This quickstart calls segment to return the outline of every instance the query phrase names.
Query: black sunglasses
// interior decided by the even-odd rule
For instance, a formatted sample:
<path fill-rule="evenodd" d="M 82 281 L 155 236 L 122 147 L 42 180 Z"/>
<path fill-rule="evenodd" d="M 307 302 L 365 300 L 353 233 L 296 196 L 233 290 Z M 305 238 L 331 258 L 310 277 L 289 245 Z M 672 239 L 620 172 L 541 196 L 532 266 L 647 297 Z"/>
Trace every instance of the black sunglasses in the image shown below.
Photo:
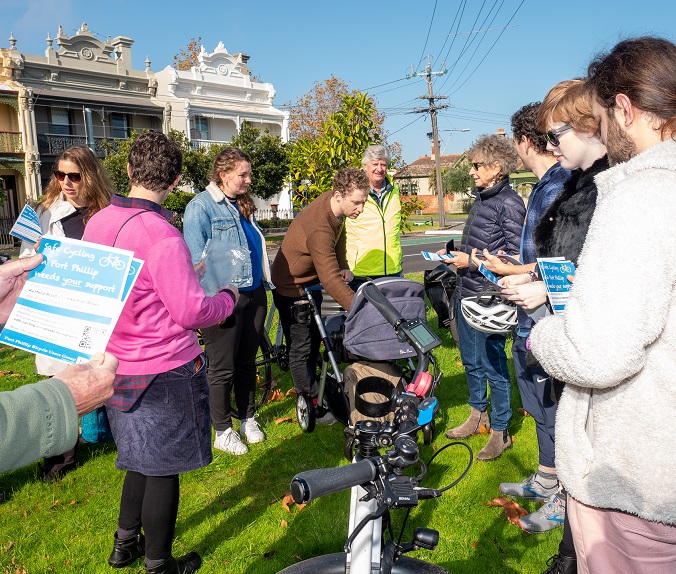
<path fill-rule="evenodd" d="M 56 178 L 57 178 L 59 182 L 63 182 L 67 176 L 71 182 L 75 183 L 79 183 L 82 178 L 82 174 L 75 172 L 67 173 L 62 171 L 54 170 L 54 174 Z"/>
<path fill-rule="evenodd" d="M 478 170 L 479 167 L 485 164 L 485 162 L 469 162 L 469 163 L 473 168 L 475 171 Z"/>
<path fill-rule="evenodd" d="M 564 125 L 556 129 L 549 131 L 544 134 L 545 139 L 555 147 L 558 147 L 560 143 L 559 135 L 567 131 L 573 129 L 568 125 Z"/>

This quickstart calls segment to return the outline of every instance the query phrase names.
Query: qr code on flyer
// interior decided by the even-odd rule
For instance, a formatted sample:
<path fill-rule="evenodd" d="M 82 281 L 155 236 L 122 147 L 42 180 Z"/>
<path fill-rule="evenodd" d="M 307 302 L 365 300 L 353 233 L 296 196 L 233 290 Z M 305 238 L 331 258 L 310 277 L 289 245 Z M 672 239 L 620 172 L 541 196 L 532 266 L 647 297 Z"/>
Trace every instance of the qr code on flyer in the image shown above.
<path fill-rule="evenodd" d="M 78 346 L 85 350 L 91 350 L 94 343 L 92 339 L 98 340 L 101 335 L 103 334 L 104 330 L 94 328 L 90 326 L 85 326 L 83 330 L 82 336 L 79 342 Z"/>

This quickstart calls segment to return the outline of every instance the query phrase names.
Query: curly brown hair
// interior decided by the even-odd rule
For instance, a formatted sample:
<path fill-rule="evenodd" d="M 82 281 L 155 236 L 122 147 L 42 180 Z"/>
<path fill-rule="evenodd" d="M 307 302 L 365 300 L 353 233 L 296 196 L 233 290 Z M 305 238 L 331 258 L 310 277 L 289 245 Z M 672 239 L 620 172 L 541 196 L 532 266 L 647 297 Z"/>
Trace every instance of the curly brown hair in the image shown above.
<path fill-rule="evenodd" d="M 333 191 L 338 192 L 344 197 L 348 196 L 356 189 L 364 191 L 368 194 L 370 187 L 369 179 L 365 172 L 359 169 L 353 168 L 343 168 L 338 170 L 333 179 Z"/>
<path fill-rule="evenodd" d="M 211 171 L 208 175 L 209 181 L 217 184 L 220 189 L 224 189 L 220 175 L 221 171 L 227 173 L 235 170 L 240 162 L 246 162 L 251 164 L 250 158 L 246 153 L 239 149 L 234 147 L 229 147 L 222 150 L 214 159 Z M 241 214 L 247 219 L 257 210 L 249 192 L 237 197 L 237 201 Z"/>
<path fill-rule="evenodd" d="M 512 131 L 515 142 L 521 142 L 522 137 L 526 137 L 537 153 L 544 155 L 553 155 L 546 150 L 547 141 L 543 133 L 538 129 L 538 111 L 542 102 L 533 102 L 524 106 L 512 115 L 511 120 Z"/>
<path fill-rule="evenodd" d="M 154 192 L 161 192 L 170 188 L 181 174 L 182 166 L 182 151 L 176 142 L 160 132 L 144 132 L 132 143 L 128 157 L 128 163 L 130 170 L 130 178 L 132 185 L 137 185 Z"/>
<path fill-rule="evenodd" d="M 512 140 L 502 135 L 493 134 L 480 136 L 472 145 L 470 149 L 467 153 L 467 157 L 473 162 L 478 155 L 483 163 L 490 164 L 498 163 L 500 171 L 496 177 L 496 181 L 500 181 L 508 177 L 517 167 L 519 162 L 519 158 L 514 144 Z"/>
<path fill-rule="evenodd" d="M 67 149 L 57 157 L 54 163 L 54 171 L 58 170 L 60 161 L 70 161 L 76 165 L 82 178 L 81 191 L 86 210 L 84 217 L 85 223 L 98 211 L 109 205 L 110 199 L 114 193 L 114 188 L 105 170 L 93 152 L 88 147 L 75 146 Z M 61 184 L 53 173 L 45 189 L 44 195 L 37 205 L 46 210 L 62 195 Z"/>

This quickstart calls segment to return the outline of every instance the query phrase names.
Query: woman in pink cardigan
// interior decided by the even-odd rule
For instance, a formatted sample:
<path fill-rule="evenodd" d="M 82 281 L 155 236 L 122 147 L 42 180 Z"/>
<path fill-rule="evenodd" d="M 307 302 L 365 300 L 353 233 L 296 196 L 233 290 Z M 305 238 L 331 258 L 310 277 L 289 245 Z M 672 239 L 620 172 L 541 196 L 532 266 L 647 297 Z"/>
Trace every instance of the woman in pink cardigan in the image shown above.
<path fill-rule="evenodd" d="M 107 562 L 115 568 L 127 566 L 145 554 L 146 574 L 182 574 L 194 572 L 201 567 L 201 557 L 193 551 L 175 560 L 171 552 L 179 499 L 179 474 L 206 466 L 212 460 L 209 397 L 204 360 L 194 329 L 219 324 L 231 314 L 238 297 L 237 288 L 229 287 L 211 297 L 205 296 L 191 262 L 190 253 L 180 232 L 167 221 L 172 214 L 160 206 L 180 178 L 182 159 L 178 145 L 159 132 L 148 132 L 139 136 L 131 146 L 128 162 L 131 190 L 128 197 L 114 196 L 110 205 L 91 218 L 83 239 L 132 251 L 144 264 L 106 349 L 119 359 L 114 395 L 106 404 L 112 432 L 118 449 L 117 468 L 126 472 L 113 551 Z"/>

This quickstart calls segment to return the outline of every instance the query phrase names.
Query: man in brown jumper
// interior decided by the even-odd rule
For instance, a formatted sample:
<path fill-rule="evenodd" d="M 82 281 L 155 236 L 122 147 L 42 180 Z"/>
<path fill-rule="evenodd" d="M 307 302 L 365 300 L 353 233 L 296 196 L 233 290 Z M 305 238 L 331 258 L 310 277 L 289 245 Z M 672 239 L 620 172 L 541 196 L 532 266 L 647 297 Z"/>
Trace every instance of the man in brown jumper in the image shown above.
<path fill-rule="evenodd" d="M 287 232 L 272 266 L 273 295 L 289 350 L 289 364 L 295 388 L 299 393 L 304 392 L 315 398 L 317 394 L 316 369 L 320 340 L 318 329 L 314 322 L 299 322 L 292 311 L 296 302 L 305 300 L 304 287 L 320 284 L 345 310 L 349 310 L 354 293 L 346 283 L 354 278 L 347 265 L 344 218 L 357 218 L 362 212 L 368 195 L 369 181 L 362 169 L 346 168 L 338 171 L 333 179 L 333 191 L 325 192 L 314 200 L 294 219 Z M 314 299 L 321 304 L 319 291 Z"/>

